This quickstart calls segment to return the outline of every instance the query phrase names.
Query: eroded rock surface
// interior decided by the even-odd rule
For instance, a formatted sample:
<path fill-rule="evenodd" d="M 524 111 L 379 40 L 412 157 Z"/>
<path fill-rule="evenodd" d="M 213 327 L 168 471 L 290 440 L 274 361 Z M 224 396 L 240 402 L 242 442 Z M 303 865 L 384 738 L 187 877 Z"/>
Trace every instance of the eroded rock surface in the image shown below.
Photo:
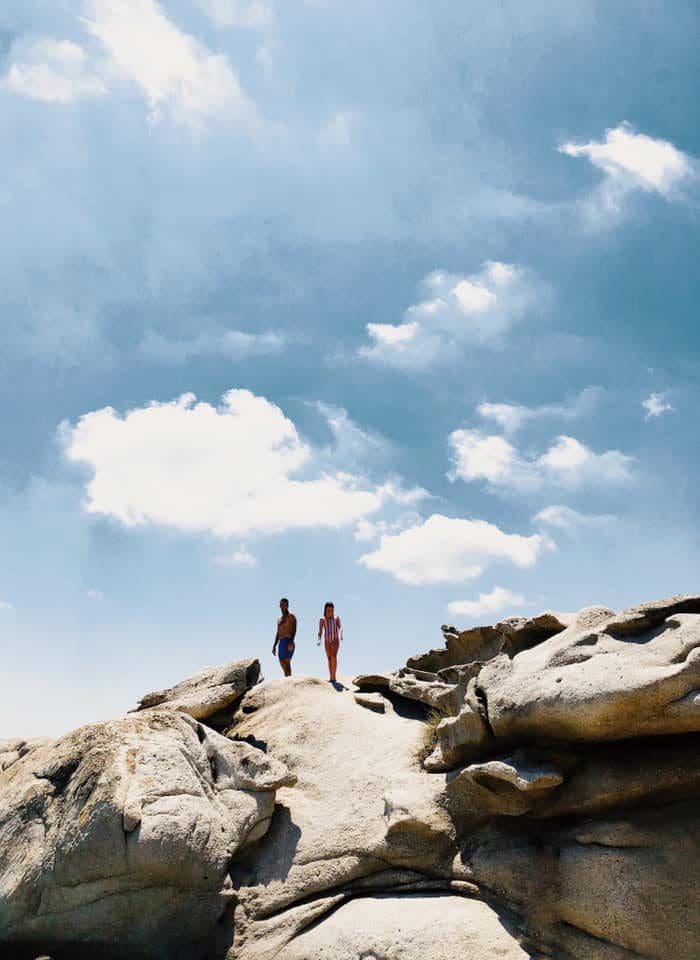
<path fill-rule="evenodd" d="M 88 947 L 109 960 L 477 960 L 696 960 L 700 955 L 700 652 L 700 597 L 675 597 L 618 612 L 592 606 L 575 615 L 547 613 L 466 631 L 444 628 L 445 648 L 412 658 L 397 672 L 364 676 L 337 685 L 301 677 L 261 684 L 257 660 L 211 670 L 142 701 L 141 710 L 125 719 L 89 727 L 55 743 L 0 742 L 0 943 L 25 960 L 43 952 L 72 960 Z"/>
<path fill-rule="evenodd" d="M 232 742 L 183 715 L 164 711 L 154 711 L 79 729 L 51 745 L 35 749 L 0 774 L 0 930 L 3 943 L 32 957 L 44 951 L 72 957 L 79 948 L 107 957 L 192 959 L 215 940 L 219 925 L 225 922 L 233 894 L 228 872 L 232 856 L 263 835 L 273 814 L 275 788 L 293 781 L 285 767 L 248 744 Z"/>
<path fill-rule="evenodd" d="M 229 663 L 220 667 L 206 668 L 189 678 L 170 688 L 144 695 L 136 708 L 136 712 L 154 708 L 168 709 L 187 714 L 195 719 L 208 721 L 209 725 L 217 727 L 226 725 L 229 720 L 235 706 L 244 694 L 260 680 L 260 665 L 257 658 Z"/>

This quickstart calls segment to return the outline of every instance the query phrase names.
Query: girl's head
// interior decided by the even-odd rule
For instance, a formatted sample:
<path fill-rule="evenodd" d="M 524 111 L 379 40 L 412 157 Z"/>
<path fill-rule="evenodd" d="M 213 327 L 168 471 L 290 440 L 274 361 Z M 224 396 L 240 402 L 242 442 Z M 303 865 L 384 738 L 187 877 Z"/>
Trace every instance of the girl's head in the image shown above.
<path fill-rule="evenodd" d="M 324 617 L 329 618 L 334 616 L 334 604 L 331 602 L 326 602 L 324 606 Z"/>

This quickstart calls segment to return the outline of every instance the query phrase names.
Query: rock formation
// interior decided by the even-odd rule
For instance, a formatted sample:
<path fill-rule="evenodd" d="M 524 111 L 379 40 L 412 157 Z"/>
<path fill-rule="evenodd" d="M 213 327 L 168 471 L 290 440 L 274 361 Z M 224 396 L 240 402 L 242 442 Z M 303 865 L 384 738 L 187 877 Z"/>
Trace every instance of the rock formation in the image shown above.
<path fill-rule="evenodd" d="M 569 960 L 695 960 L 700 956 L 700 810 L 700 597 L 677 597 L 621 612 L 593 606 L 575 615 L 547 613 L 461 632 L 445 626 L 443 648 L 412 658 L 397 673 L 363 676 L 336 686 L 306 677 L 261 684 L 257 661 L 229 664 L 142 699 L 136 712 L 121 720 L 85 727 L 55 742 L 0 741 L 0 940 L 5 958 L 101 956 L 110 960 L 480 960 L 552 957 Z"/>

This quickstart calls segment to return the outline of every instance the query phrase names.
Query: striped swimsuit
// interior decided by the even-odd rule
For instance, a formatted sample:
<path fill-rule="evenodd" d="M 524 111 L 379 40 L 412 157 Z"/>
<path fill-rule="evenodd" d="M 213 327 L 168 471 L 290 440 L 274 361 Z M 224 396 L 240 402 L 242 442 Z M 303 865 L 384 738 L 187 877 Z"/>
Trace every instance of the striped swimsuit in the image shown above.
<path fill-rule="evenodd" d="M 339 617 L 336 616 L 332 618 L 325 618 L 321 621 L 320 630 L 324 637 L 324 642 L 325 650 L 327 655 L 337 653 L 342 635 L 342 625 Z"/>

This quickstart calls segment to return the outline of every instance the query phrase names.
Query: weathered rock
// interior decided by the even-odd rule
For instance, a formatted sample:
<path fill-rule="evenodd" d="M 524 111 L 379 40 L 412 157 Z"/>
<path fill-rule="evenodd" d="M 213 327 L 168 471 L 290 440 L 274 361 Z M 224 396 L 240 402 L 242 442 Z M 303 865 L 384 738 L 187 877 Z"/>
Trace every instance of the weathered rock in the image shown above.
<path fill-rule="evenodd" d="M 547 957 L 560 960 L 696 960 L 700 955 L 700 923 L 696 906 L 700 875 L 700 600 L 678 596 L 618 613 L 593 606 L 574 616 L 546 613 L 464 632 L 445 628 L 446 649 L 415 658 L 395 673 L 358 677 L 356 688 L 299 677 L 258 686 L 256 660 L 211 671 L 141 701 L 145 711 L 27 752 L 24 741 L 0 741 L 0 840 L 0 943 L 9 960 L 31 960 L 42 949 L 73 960 L 83 948 L 112 960 L 371 960 L 433 960 Z M 207 727 L 185 715 L 193 710 L 206 717 Z M 228 740 L 209 728 L 227 724 Z"/>
<path fill-rule="evenodd" d="M 4 740 L 0 740 L 0 772 L 8 769 L 14 763 L 34 750 L 52 743 L 52 739 L 45 737 L 38 737 L 27 740 L 19 738 Z"/>
<path fill-rule="evenodd" d="M 409 960 L 424 960 L 429 957 L 441 960 L 525 960 L 530 956 L 520 945 L 510 929 L 510 918 L 502 918 L 489 906 L 482 902 L 446 895 L 379 896 L 356 899 L 341 905 L 326 919 L 301 934 L 275 955 L 281 960 Z"/>
<path fill-rule="evenodd" d="M 167 711 L 150 712 L 83 728 L 48 746 L 35 749 L 0 776 L 0 929 L 3 943 L 9 947 L 42 950 L 89 948 L 107 958 L 193 958 L 209 943 L 233 899 L 228 867 L 235 853 L 262 836 L 273 814 L 275 788 L 293 781 L 285 767 L 246 743 L 233 743 L 183 715 Z"/>
<path fill-rule="evenodd" d="M 491 626 L 474 628 L 460 632 L 451 627 L 445 626 L 443 630 L 445 645 L 443 649 L 434 649 L 425 654 L 412 656 L 407 661 L 407 667 L 436 673 L 440 670 L 454 665 L 487 660 L 501 652 L 503 644 L 503 635 Z"/>
<path fill-rule="evenodd" d="M 550 640 L 511 659 L 501 656 L 483 667 L 478 677 L 491 729 L 499 742 L 522 742 L 540 738 L 545 741 L 603 741 L 700 731 L 700 615 L 674 614 L 660 626 L 633 636 L 609 633 L 609 616 L 593 629 L 578 622 Z"/>
<path fill-rule="evenodd" d="M 359 692 L 354 694 L 355 702 L 359 705 L 378 713 L 385 713 L 387 701 L 380 693 L 367 693 Z"/>
<path fill-rule="evenodd" d="M 442 887 L 454 877 L 455 830 L 441 800 L 445 778 L 427 775 L 417 760 L 423 743 L 424 724 L 389 711 L 383 714 L 357 709 L 353 693 L 310 678 L 294 678 L 255 688 L 243 699 L 232 734 L 263 743 L 298 777 L 295 787 L 278 791 L 278 806 L 265 842 L 237 860 L 232 873 L 237 890 L 236 933 L 230 957 L 239 960 L 264 957 L 293 941 L 312 920 L 327 912 L 329 893 L 336 897 L 386 891 L 407 882 L 438 879 Z"/>
<path fill-rule="evenodd" d="M 652 810 L 638 810 L 596 821 L 588 821 L 566 828 L 543 828 L 539 833 L 492 831 L 473 843 L 468 859 L 479 882 L 523 913 L 537 941 L 552 946 L 555 955 L 581 960 L 651 958 L 655 960 L 697 960 L 700 941 L 700 920 L 697 909 L 697 891 L 700 887 L 700 842 L 696 799 L 689 803 L 665 806 Z"/>
<path fill-rule="evenodd" d="M 136 712 L 154 708 L 168 709 L 184 713 L 198 720 L 210 720 L 225 711 L 229 711 L 229 715 L 222 718 L 222 726 L 229 720 L 235 706 L 245 692 L 260 681 L 260 665 L 258 659 L 249 659 L 230 663 L 220 667 L 206 668 L 189 678 L 168 689 L 147 694 L 140 701 L 136 708 Z"/>
<path fill-rule="evenodd" d="M 563 781 L 563 773 L 555 764 L 529 755 L 524 751 L 517 751 L 514 755 L 471 765 L 447 776 L 447 792 L 452 801 L 456 800 L 462 808 L 478 809 L 486 813 L 514 816 L 530 813 L 544 802 Z"/>

